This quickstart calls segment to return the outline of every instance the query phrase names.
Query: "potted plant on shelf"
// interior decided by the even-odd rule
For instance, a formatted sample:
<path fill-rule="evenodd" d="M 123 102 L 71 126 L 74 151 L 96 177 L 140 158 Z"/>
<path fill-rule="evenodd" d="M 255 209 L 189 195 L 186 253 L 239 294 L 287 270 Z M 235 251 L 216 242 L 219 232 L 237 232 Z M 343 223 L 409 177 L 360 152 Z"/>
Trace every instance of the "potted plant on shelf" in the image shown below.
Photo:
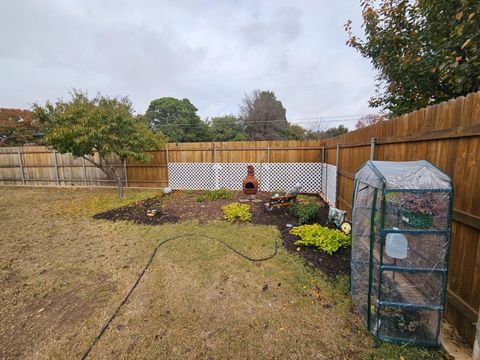
<path fill-rule="evenodd" d="M 423 192 L 419 193 L 397 193 L 394 201 L 399 209 L 399 214 L 404 225 L 415 228 L 432 228 L 434 216 L 440 213 L 444 206 L 442 203 L 440 198 L 435 193 L 427 192 Z"/>

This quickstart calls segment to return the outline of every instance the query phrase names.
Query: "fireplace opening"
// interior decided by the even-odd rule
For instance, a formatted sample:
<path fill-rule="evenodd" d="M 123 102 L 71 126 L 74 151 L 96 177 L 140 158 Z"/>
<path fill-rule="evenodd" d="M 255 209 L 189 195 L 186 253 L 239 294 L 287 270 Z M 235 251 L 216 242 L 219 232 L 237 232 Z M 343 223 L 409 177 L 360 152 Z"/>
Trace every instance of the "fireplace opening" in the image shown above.
<path fill-rule="evenodd" d="M 245 188 L 248 189 L 254 189 L 255 187 L 253 183 L 252 182 L 248 182 L 245 184 Z"/>

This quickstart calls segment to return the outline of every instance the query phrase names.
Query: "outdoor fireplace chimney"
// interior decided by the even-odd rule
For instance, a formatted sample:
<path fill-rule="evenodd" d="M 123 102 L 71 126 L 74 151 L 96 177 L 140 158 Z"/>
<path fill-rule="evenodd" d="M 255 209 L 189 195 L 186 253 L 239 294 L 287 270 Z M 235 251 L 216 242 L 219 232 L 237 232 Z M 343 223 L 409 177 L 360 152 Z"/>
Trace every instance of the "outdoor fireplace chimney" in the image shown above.
<path fill-rule="evenodd" d="M 247 175 L 245 179 L 243 181 L 243 190 L 244 194 L 249 195 L 254 195 L 257 193 L 258 189 L 258 182 L 254 175 L 254 167 L 250 164 L 247 168 Z"/>

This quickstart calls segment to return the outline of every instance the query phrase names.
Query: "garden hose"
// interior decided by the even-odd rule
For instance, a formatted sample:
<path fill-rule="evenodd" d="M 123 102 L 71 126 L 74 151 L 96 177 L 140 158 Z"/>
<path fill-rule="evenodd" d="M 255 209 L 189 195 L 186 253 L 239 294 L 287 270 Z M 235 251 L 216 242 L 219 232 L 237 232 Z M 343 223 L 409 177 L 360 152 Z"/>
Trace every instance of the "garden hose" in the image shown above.
<path fill-rule="evenodd" d="M 151 264 L 159 248 L 166 243 L 183 237 L 198 236 L 218 242 L 234 252 L 236 254 L 252 262 L 261 262 L 269 260 L 276 256 L 278 251 L 278 238 L 275 239 L 273 254 L 265 257 L 256 259 L 248 256 L 233 247 L 221 239 L 208 235 L 200 233 L 195 234 L 191 233 L 174 236 L 159 242 L 150 256 L 148 261 L 123 300 L 117 307 L 110 318 L 108 320 L 102 327 L 100 331 L 80 360 L 86 359 L 93 348 L 103 335 L 117 315 L 120 309 L 128 300 L 130 296 L 138 285 L 147 270 Z"/>

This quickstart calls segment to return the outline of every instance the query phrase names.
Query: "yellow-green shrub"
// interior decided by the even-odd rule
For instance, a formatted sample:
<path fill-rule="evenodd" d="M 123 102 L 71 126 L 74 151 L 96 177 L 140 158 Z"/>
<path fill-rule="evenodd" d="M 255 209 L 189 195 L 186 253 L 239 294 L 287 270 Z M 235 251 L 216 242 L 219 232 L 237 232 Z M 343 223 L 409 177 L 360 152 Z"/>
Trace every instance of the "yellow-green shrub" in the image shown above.
<path fill-rule="evenodd" d="M 290 234 L 296 235 L 300 237 L 300 240 L 296 241 L 295 244 L 309 246 L 315 246 L 319 249 L 331 255 L 336 252 L 337 252 L 340 247 L 350 245 L 350 236 L 345 235 L 343 232 L 327 228 L 317 224 L 305 225 L 294 227 L 290 230 Z"/>
<path fill-rule="evenodd" d="M 196 201 L 200 203 L 205 201 L 206 200 L 210 200 L 212 201 L 220 199 L 232 199 L 233 195 L 232 191 L 229 190 L 224 188 L 219 188 L 221 189 L 212 190 L 208 190 L 203 193 L 196 198 Z"/>
<path fill-rule="evenodd" d="M 224 214 L 224 219 L 230 222 L 233 222 L 237 219 L 241 221 L 252 221 L 252 216 L 250 208 L 250 205 L 246 204 L 242 204 L 237 202 L 222 206 L 222 210 Z"/>

